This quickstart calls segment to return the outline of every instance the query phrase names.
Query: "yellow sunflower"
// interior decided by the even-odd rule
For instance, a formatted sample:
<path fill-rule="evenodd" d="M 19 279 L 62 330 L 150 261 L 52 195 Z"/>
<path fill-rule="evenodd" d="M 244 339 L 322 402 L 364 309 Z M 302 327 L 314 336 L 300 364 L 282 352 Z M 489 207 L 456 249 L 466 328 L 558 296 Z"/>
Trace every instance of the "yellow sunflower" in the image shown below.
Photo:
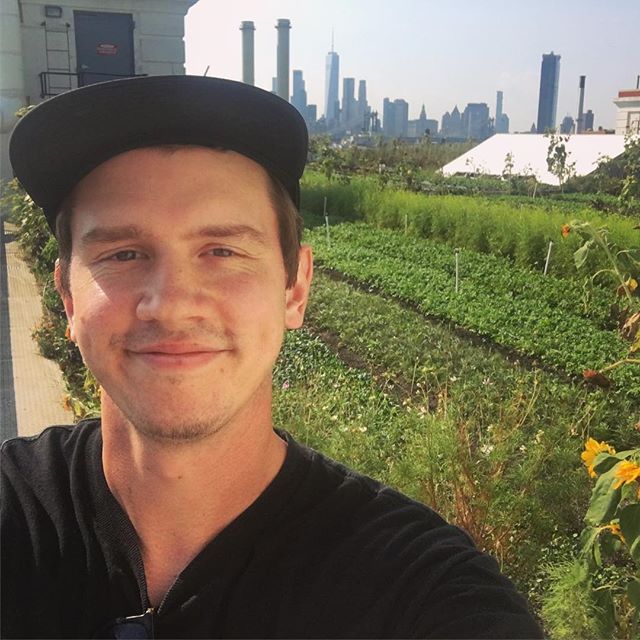
<path fill-rule="evenodd" d="M 612 488 L 617 489 L 624 484 L 632 483 L 640 478 L 640 466 L 631 461 L 624 461 L 618 465 L 615 475 L 617 480 Z"/>
<path fill-rule="evenodd" d="M 592 438 L 588 438 L 585 444 L 585 451 L 581 454 L 581 458 L 587 468 L 590 477 L 595 478 L 597 475 L 593 468 L 594 460 L 599 453 L 606 452 L 611 454 L 615 454 L 615 449 L 605 442 L 599 442 Z"/>

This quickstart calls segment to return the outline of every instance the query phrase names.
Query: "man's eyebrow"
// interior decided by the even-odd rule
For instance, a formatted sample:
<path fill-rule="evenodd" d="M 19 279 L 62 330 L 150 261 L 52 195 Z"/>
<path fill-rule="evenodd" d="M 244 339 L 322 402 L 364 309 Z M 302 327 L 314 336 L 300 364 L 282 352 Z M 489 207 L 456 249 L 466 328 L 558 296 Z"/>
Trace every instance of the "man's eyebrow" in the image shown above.
<path fill-rule="evenodd" d="M 222 224 L 218 225 L 205 225 L 186 235 L 186 239 L 206 238 L 237 238 L 246 237 L 255 242 L 262 244 L 267 243 L 264 234 L 252 226 L 243 224 Z M 81 244 L 85 246 L 96 244 L 116 242 L 141 238 L 146 234 L 136 224 L 110 227 L 94 227 L 81 236 Z"/>
<path fill-rule="evenodd" d="M 95 227 L 83 234 L 80 241 L 82 245 L 87 245 L 120 241 L 140 238 L 143 234 L 141 229 L 134 225 L 123 225 L 125 226 L 105 227 Z"/>
<path fill-rule="evenodd" d="M 201 237 L 210 238 L 238 238 L 245 237 L 252 241 L 262 244 L 266 243 L 265 235 L 252 226 L 243 224 L 221 224 L 219 225 L 207 225 L 202 227 L 187 235 L 188 239 Z"/>

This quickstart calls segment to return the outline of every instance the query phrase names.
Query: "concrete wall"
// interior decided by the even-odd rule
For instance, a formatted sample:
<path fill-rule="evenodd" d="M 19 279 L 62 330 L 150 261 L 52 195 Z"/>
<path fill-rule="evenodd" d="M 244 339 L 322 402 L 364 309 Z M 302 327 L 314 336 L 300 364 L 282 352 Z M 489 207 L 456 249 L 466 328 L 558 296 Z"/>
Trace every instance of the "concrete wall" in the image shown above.
<path fill-rule="evenodd" d="M 69 67 L 71 72 L 77 71 L 74 20 L 74 10 L 97 11 L 132 14 L 135 27 L 133 35 L 135 73 L 153 75 L 179 75 L 185 73 L 184 18 L 188 10 L 198 0 L 59 0 L 0 0 L 0 58 L 1 156 L 0 172 L 3 180 L 12 178 L 7 156 L 8 138 L 16 120 L 14 113 L 19 107 L 29 104 L 37 104 L 42 101 L 39 74 L 48 70 L 45 43 L 45 26 L 48 32 L 50 49 L 53 43 L 59 48 L 66 49 L 68 31 L 69 53 L 50 54 L 48 61 L 57 67 Z M 58 18 L 45 18 L 45 5 L 54 5 L 62 8 L 62 16 Z M 65 89 L 77 86 L 75 78 L 58 80 Z"/>

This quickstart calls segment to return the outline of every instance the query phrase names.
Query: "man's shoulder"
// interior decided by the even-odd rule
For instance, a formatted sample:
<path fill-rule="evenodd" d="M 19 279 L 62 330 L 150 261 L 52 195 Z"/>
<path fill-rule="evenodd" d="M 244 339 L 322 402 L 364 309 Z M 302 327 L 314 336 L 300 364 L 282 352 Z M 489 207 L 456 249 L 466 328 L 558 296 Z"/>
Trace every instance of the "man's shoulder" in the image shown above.
<path fill-rule="evenodd" d="M 0 447 L 0 454 L 2 482 L 5 487 L 7 482 L 17 488 L 29 485 L 35 490 L 40 484 L 44 488 L 51 489 L 53 484 L 59 483 L 68 485 L 70 469 L 78 460 L 87 460 L 89 450 L 97 453 L 101 448 L 100 422 L 96 419 L 82 421 L 75 425 L 59 425 L 51 426 L 34 436 L 12 438 L 4 441 Z"/>
<path fill-rule="evenodd" d="M 349 606 L 366 610 L 371 602 L 377 603 L 369 615 L 390 621 L 389 636 L 416 637 L 428 631 L 448 637 L 470 637 L 477 632 L 479 637 L 540 637 L 540 632 L 528 611 L 526 603 L 509 580 L 501 573 L 495 559 L 479 550 L 465 531 L 443 519 L 434 509 L 388 486 L 312 450 L 302 448 L 309 461 L 308 477 L 323 487 L 308 504 L 308 511 L 299 509 L 283 536 L 288 554 L 296 557 L 302 573 L 310 569 L 337 593 L 348 594 Z M 299 492 L 309 495 L 303 484 Z M 295 509 L 295 495 L 290 508 Z M 362 634 L 372 633 L 367 627 Z"/>
<path fill-rule="evenodd" d="M 3 460 L 10 458 L 18 460 L 27 457 L 38 457 L 43 456 L 48 457 L 52 454 L 57 453 L 65 454 L 75 447 L 85 445 L 100 428 L 100 420 L 96 418 L 83 420 L 76 424 L 70 425 L 51 425 L 36 435 L 15 437 L 5 440 L 0 446 L 0 450 Z"/>
<path fill-rule="evenodd" d="M 328 457 L 313 449 L 297 444 L 308 463 L 305 481 L 300 484 L 298 500 L 294 499 L 291 505 L 306 503 L 309 509 L 320 520 L 327 522 L 337 518 L 357 536 L 367 537 L 374 534 L 376 539 L 383 543 L 384 538 L 397 538 L 404 533 L 412 540 L 426 535 L 442 541 L 448 540 L 453 544 L 468 547 L 474 546 L 470 537 L 461 529 L 448 523 L 432 508 L 383 483 Z"/>

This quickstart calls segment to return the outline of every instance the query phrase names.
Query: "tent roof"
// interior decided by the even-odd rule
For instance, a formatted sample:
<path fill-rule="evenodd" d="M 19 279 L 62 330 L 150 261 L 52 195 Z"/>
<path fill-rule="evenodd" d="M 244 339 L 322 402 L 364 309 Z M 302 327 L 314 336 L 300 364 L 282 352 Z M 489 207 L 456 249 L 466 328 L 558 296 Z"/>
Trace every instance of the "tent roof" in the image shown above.
<path fill-rule="evenodd" d="M 540 134 L 496 134 L 441 168 L 444 175 L 449 176 L 458 173 L 476 173 L 501 176 L 505 168 L 505 160 L 508 153 L 512 154 L 513 170 L 513 175 L 535 175 L 538 181 L 545 184 L 558 185 L 559 179 L 548 171 L 546 160 L 550 137 Z M 624 151 L 624 136 L 607 134 L 583 134 L 569 136 L 566 146 L 568 163 L 575 163 L 575 175 L 580 176 L 587 175 L 596 169 L 599 161 L 603 158 L 615 158 Z"/>

